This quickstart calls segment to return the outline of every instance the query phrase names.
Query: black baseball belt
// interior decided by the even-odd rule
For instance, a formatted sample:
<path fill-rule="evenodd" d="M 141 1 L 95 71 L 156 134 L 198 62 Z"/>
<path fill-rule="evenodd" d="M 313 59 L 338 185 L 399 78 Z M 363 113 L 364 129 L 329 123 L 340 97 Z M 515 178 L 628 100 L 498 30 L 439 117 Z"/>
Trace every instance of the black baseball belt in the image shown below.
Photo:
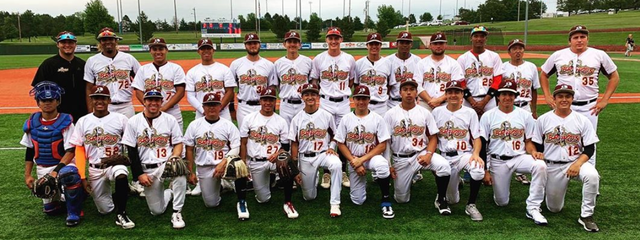
<path fill-rule="evenodd" d="M 324 151 L 318 152 L 303 153 L 301 154 L 305 157 L 315 157 L 325 152 L 327 150 L 322 150 Z"/>
<path fill-rule="evenodd" d="M 597 97 L 589 100 L 583 101 L 574 101 L 573 100 L 572 105 L 577 106 L 583 106 L 591 103 L 597 101 Z"/>
<path fill-rule="evenodd" d="M 412 152 L 414 153 L 399 154 L 395 154 L 397 153 L 392 154 L 393 156 L 401 158 L 409 158 L 414 156 L 419 152 Z"/>
<path fill-rule="evenodd" d="M 261 162 L 268 161 L 268 159 L 266 158 L 249 158 L 253 161 Z"/>
<path fill-rule="evenodd" d="M 129 103 L 131 102 L 112 102 L 109 104 L 114 105 L 120 105 Z"/>
<path fill-rule="evenodd" d="M 457 151 L 453 151 L 449 152 L 443 152 L 442 154 L 448 157 L 452 157 L 457 156 L 459 155 Z"/>
<path fill-rule="evenodd" d="M 549 160 L 544 160 L 546 163 L 551 164 L 566 164 L 570 162 L 565 161 L 561 161 Z"/>
<path fill-rule="evenodd" d="M 335 102 L 340 102 L 344 101 L 345 98 L 343 97 L 336 98 L 327 96 L 325 95 L 321 95 L 321 97 L 330 101 Z"/>
<path fill-rule="evenodd" d="M 514 105 L 518 107 L 523 107 L 528 105 L 529 103 L 530 102 L 523 101 L 521 102 L 515 102 Z"/>
<path fill-rule="evenodd" d="M 368 103 L 373 104 L 375 105 L 385 103 L 381 101 L 370 100 L 371 101 Z"/>
<path fill-rule="evenodd" d="M 108 167 L 104 164 L 94 164 L 90 163 L 89 166 L 93 168 L 100 169 L 104 169 Z"/>
<path fill-rule="evenodd" d="M 260 105 L 259 100 L 246 101 L 244 100 L 238 100 L 239 103 L 243 103 L 243 102 L 248 105 L 253 106 L 258 106 Z"/>
<path fill-rule="evenodd" d="M 283 101 L 290 104 L 301 104 L 302 102 L 302 100 L 298 99 L 284 99 Z"/>
<path fill-rule="evenodd" d="M 507 156 L 503 155 L 491 154 L 490 156 L 495 159 L 506 160 L 504 161 L 509 160 L 510 160 L 518 156 Z"/>
<path fill-rule="evenodd" d="M 391 100 L 401 102 L 402 100 L 402 98 L 390 98 Z"/>

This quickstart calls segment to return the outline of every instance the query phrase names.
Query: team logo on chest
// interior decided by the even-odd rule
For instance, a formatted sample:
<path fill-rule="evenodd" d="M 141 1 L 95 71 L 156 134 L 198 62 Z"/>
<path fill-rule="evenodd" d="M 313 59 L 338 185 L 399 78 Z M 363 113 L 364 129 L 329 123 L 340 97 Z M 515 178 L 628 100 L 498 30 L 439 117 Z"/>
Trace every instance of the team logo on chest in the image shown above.
<path fill-rule="evenodd" d="M 116 82 L 120 80 L 125 80 L 129 79 L 130 75 L 129 74 L 130 70 L 121 70 L 117 69 L 112 65 L 107 65 L 109 66 L 105 66 L 103 70 L 98 72 L 97 73 L 96 81 L 99 82 L 104 82 L 109 83 Z"/>
<path fill-rule="evenodd" d="M 440 67 L 436 67 L 434 72 L 434 68 L 431 68 L 423 74 L 423 78 L 425 82 L 438 83 L 445 83 L 451 80 L 451 74 L 446 72 L 442 71 Z"/>
<path fill-rule="evenodd" d="M 369 69 L 366 73 L 360 76 L 360 83 L 368 86 L 383 85 L 387 82 L 387 77 L 383 75 L 378 75 L 375 69 Z"/>
<path fill-rule="evenodd" d="M 259 74 L 257 72 L 255 69 L 248 69 L 246 73 L 241 75 L 238 77 L 239 81 L 239 84 L 242 84 L 252 86 L 266 86 L 268 81 L 267 77 Z"/>
<path fill-rule="evenodd" d="M 152 74 L 149 78 L 145 79 L 144 84 L 145 89 L 152 89 L 160 87 L 162 90 L 166 91 L 173 90 L 174 88 L 174 83 L 172 80 L 164 79 L 163 75 L 160 73 L 154 73 L 156 74 Z"/>
<path fill-rule="evenodd" d="M 375 134 L 370 132 L 366 132 L 365 126 L 361 125 L 357 125 L 353 130 L 353 131 L 348 132 L 346 136 L 346 140 L 347 142 L 351 142 L 357 144 L 367 144 L 374 143 L 376 139 L 376 135 Z"/>
<path fill-rule="evenodd" d="M 290 68 L 287 72 L 281 76 L 281 80 L 280 83 L 283 84 L 289 85 L 293 85 L 300 84 L 298 85 L 304 84 L 308 82 L 308 78 L 307 75 L 298 74 L 296 69 L 294 68 Z"/>
<path fill-rule="evenodd" d="M 581 142 L 581 138 L 580 134 L 576 134 L 568 132 L 563 126 L 557 126 L 550 132 L 548 132 L 544 134 L 545 138 L 545 143 L 553 144 L 556 145 L 560 146 L 577 145 Z"/>
<path fill-rule="evenodd" d="M 507 121 L 503 121 L 505 122 L 502 122 L 499 128 L 492 129 L 491 132 L 491 139 L 499 139 L 505 141 L 510 141 L 514 139 L 519 139 L 523 137 L 524 135 L 524 129 L 514 128 L 516 127 L 511 127 L 511 123 Z"/>
<path fill-rule="evenodd" d="M 265 126 L 261 126 L 254 130 L 255 129 L 253 129 L 249 131 L 249 139 L 261 145 L 265 145 L 274 144 L 278 142 L 279 138 L 279 136 L 275 134 L 268 132 L 268 128 Z"/>
<path fill-rule="evenodd" d="M 444 138 L 448 140 L 457 139 L 464 139 L 467 135 L 468 133 L 468 129 L 463 129 L 456 127 L 454 122 L 452 121 L 447 121 L 443 126 L 439 128 L 439 135 Z"/>
<path fill-rule="evenodd" d="M 397 67 L 394 72 L 395 77 L 397 82 L 402 82 L 407 80 L 408 79 L 413 79 L 413 72 L 408 71 L 408 68 L 405 66 L 400 66 L 402 67 Z"/>
<path fill-rule="evenodd" d="M 342 81 L 347 79 L 349 74 L 349 72 L 345 71 L 339 69 L 339 67 L 337 63 L 333 63 L 327 70 L 323 70 L 321 73 L 321 78 L 332 82 Z"/>
<path fill-rule="evenodd" d="M 591 76 L 595 74 L 596 72 L 596 68 L 591 67 L 582 64 L 582 60 L 578 59 L 575 66 L 575 75 L 576 77 L 587 76 Z M 559 70 L 558 73 L 562 75 L 574 75 L 574 67 L 573 60 L 571 60 L 565 65 L 561 65 Z"/>
<path fill-rule="evenodd" d="M 504 80 L 503 78 L 504 81 L 508 80 L 512 80 L 516 82 L 518 86 L 519 89 L 530 89 L 532 86 L 532 81 L 524 77 L 523 76 L 522 72 L 518 71 L 515 71 L 509 75 Z"/>
<path fill-rule="evenodd" d="M 407 137 L 418 136 L 425 133 L 425 126 L 419 126 L 415 124 L 413 124 L 411 119 L 402 119 L 393 129 L 393 136 Z"/>
<path fill-rule="evenodd" d="M 211 75 L 207 74 L 206 74 L 201 77 L 199 81 L 195 83 L 195 91 L 198 92 L 210 92 L 216 90 L 220 90 L 224 89 L 224 82 L 220 80 L 214 79 L 213 79 Z"/>
<path fill-rule="evenodd" d="M 299 130 L 299 138 L 302 139 L 311 141 L 312 140 L 319 139 L 323 139 L 327 136 L 327 131 L 328 130 L 324 129 L 315 128 L 315 124 L 312 122 L 310 122 L 306 124 L 305 128 Z"/>
<path fill-rule="evenodd" d="M 96 127 L 89 133 L 85 133 L 84 137 L 85 139 L 84 144 L 87 145 L 91 145 L 96 147 L 111 146 L 116 144 L 120 142 L 120 135 L 115 134 L 105 133 L 104 129 L 101 127 Z"/>
<path fill-rule="evenodd" d="M 154 128 L 146 128 L 141 134 L 137 136 L 136 141 L 139 146 L 150 148 L 165 147 L 169 146 L 170 140 L 170 136 L 167 134 L 158 134 L 156 129 Z"/>
<path fill-rule="evenodd" d="M 227 145 L 227 140 L 223 139 L 220 139 L 216 138 L 214 133 L 210 131 L 207 131 L 199 137 L 196 137 L 195 142 L 196 147 L 198 147 L 208 151 L 213 150 L 219 151 L 220 150 L 226 145 Z"/>

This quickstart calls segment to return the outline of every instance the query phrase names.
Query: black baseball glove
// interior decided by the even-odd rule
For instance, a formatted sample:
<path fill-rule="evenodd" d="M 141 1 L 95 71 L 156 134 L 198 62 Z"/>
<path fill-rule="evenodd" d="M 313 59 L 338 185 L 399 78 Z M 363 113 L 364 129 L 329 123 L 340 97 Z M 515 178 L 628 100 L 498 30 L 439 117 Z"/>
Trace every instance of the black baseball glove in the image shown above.
<path fill-rule="evenodd" d="M 45 199 L 51 198 L 52 197 L 59 193 L 59 188 L 58 184 L 57 179 L 52 176 L 48 173 L 42 177 L 36 180 L 32 189 L 32 193 L 37 197 Z"/>

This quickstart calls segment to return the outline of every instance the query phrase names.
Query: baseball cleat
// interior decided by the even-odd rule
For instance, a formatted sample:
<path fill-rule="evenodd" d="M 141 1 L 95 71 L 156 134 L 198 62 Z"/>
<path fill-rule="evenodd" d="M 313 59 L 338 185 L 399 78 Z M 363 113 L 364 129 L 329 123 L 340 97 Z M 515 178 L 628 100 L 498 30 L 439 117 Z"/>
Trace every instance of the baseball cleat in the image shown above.
<path fill-rule="evenodd" d="M 524 185 L 530 185 L 530 181 L 528 179 L 526 175 L 522 174 L 516 174 L 515 180 L 519 182 Z"/>
<path fill-rule="evenodd" d="M 531 209 L 526 211 L 526 217 L 533 220 L 535 224 L 542 226 L 546 226 L 548 223 L 547 219 L 540 213 L 539 209 Z"/>
<path fill-rule="evenodd" d="M 187 183 L 185 195 L 191 195 L 192 191 L 192 190 L 188 184 Z"/>
<path fill-rule="evenodd" d="M 413 176 L 412 180 L 412 184 L 416 184 L 419 181 L 423 180 L 423 175 L 419 172 Z"/>
<path fill-rule="evenodd" d="M 130 192 L 138 195 L 144 192 L 144 187 L 137 181 L 132 181 L 129 186 L 130 188 Z"/>
<path fill-rule="evenodd" d="M 80 220 L 80 216 L 75 214 L 68 214 L 68 217 L 66 219 L 66 226 L 70 227 L 74 227 L 78 225 Z"/>
<path fill-rule="evenodd" d="M 191 189 L 191 195 L 193 196 L 197 196 L 201 195 L 202 191 L 201 190 L 200 185 L 198 182 L 192 191 Z"/>
<path fill-rule="evenodd" d="M 340 204 L 331 204 L 330 212 L 330 216 L 333 218 L 341 216 Z"/>
<path fill-rule="evenodd" d="M 320 186 L 325 189 L 326 189 L 330 188 L 330 184 L 331 176 L 329 173 L 324 173 L 322 179 Z"/>
<path fill-rule="evenodd" d="M 465 213 L 470 216 L 472 221 L 482 221 L 483 219 L 483 217 L 477 208 L 475 204 L 468 204 L 465 209 Z"/>
<path fill-rule="evenodd" d="M 389 202 L 384 202 L 381 204 L 382 210 L 382 214 L 383 218 L 388 219 L 393 219 L 395 216 L 395 214 L 391 206 L 391 203 Z"/>
<path fill-rule="evenodd" d="M 344 188 L 345 187 L 349 188 L 350 186 L 350 180 L 347 174 L 348 173 L 343 172 L 342 180 L 342 184 Z"/>
<path fill-rule="evenodd" d="M 586 231 L 593 232 L 598 232 L 599 230 L 599 229 L 594 220 L 592 216 L 590 216 L 585 218 L 581 217 L 578 219 L 578 223 L 580 223 Z"/>
<path fill-rule="evenodd" d="M 283 205 L 283 209 L 285 213 L 289 219 L 294 219 L 298 217 L 299 215 L 297 211 L 295 209 L 291 202 L 287 202 Z"/>
<path fill-rule="evenodd" d="M 438 201 L 438 199 L 439 195 L 436 195 L 436 200 L 434 201 L 434 205 L 441 215 L 449 215 L 451 214 L 451 210 L 448 205 L 448 203 L 446 199 L 443 201 L 442 202 Z"/>
<path fill-rule="evenodd" d="M 240 200 L 239 202 L 238 200 L 237 207 L 238 219 L 244 221 L 244 220 L 249 219 L 250 215 L 245 200 Z"/>
<path fill-rule="evenodd" d="M 174 212 L 172 215 L 172 217 L 171 222 L 174 229 L 181 229 L 185 227 L 185 223 L 183 220 L 182 216 L 180 212 Z"/>
<path fill-rule="evenodd" d="M 122 214 L 117 214 L 116 219 L 116 225 L 120 226 L 124 229 L 130 229 L 135 227 L 135 223 L 129 219 L 129 217 L 124 213 Z"/>

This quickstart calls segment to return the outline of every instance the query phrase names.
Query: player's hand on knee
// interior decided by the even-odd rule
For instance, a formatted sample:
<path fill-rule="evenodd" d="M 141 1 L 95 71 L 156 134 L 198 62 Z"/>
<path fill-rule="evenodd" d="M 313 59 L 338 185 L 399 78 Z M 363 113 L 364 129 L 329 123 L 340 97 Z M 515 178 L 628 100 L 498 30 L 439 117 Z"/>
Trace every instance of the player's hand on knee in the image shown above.
<path fill-rule="evenodd" d="M 188 177 L 188 180 L 189 184 L 194 185 L 196 185 L 198 181 L 198 180 L 195 173 L 191 172 Z"/>
<path fill-rule="evenodd" d="M 83 188 L 87 194 L 90 194 L 92 191 L 92 189 L 87 179 L 82 179 L 81 181 Z"/>
<path fill-rule="evenodd" d="M 328 153 L 326 154 L 335 155 L 337 156 L 338 155 L 333 149 L 328 149 L 326 152 Z"/>
<path fill-rule="evenodd" d="M 33 189 L 33 186 L 35 179 L 30 175 L 26 176 L 25 177 L 25 182 L 26 186 L 30 189 Z"/>
<path fill-rule="evenodd" d="M 478 156 L 472 155 L 470 159 L 470 162 L 471 166 L 477 166 L 479 168 L 484 168 L 484 161 Z"/>
<path fill-rule="evenodd" d="M 356 169 L 360 166 L 362 166 L 362 162 L 360 158 L 356 157 L 350 161 L 349 160 L 350 165 L 354 168 L 352 169 Z"/>
<path fill-rule="evenodd" d="M 535 151 L 531 153 L 531 155 L 534 159 L 539 160 L 544 160 L 544 154 L 541 152 L 539 152 Z"/>
<path fill-rule="evenodd" d="M 295 182 L 299 185 L 302 185 L 302 174 L 301 173 L 297 174 L 294 178 Z"/>
<path fill-rule="evenodd" d="M 224 158 L 221 163 L 218 164 L 215 168 L 213 175 L 214 178 L 218 178 L 218 179 L 222 178 L 226 170 L 226 161 Z"/>
<path fill-rule="evenodd" d="M 582 164 L 581 164 L 577 161 L 572 164 L 571 165 L 567 171 L 567 177 L 570 178 L 577 176 L 579 174 L 580 170 Z"/>
<path fill-rule="evenodd" d="M 483 179 L 483 183 L 488 186 L 492 186 L 492 178 L 490 173 L 488 172 L 490 171 L 485 171 L 485 174 Z"/>
<path fill-rule="evenodd" d="M 364 176 L 366 174 L 366 170 L 363 166 L 359 166 L 359 167 L 355 169 L 356 173 L 360 176 Z"/>
<path fill-rule="evenodd" d="M 603 101 L 600 101 L 594 106 L 590 108 L 591 114 L 592 115 L 599 115 L 599 113 L 601 113 L 607 105 L 608 103 L 606 101 L 602 100 Z"/>
<path fill-rule="evenodd" d="M 151 185 L 153 182 L 151 178 L 145 173 L 142 173 L 138 178 L 140 184 L 147 187 L 151 186 Z"/>
<path fill-rule="evenodd" d="M 394 167 L 390 167 L 389 169 L 390 173 L 390 176 L 392 179 L 396 179 L 397 175 Z"/>

